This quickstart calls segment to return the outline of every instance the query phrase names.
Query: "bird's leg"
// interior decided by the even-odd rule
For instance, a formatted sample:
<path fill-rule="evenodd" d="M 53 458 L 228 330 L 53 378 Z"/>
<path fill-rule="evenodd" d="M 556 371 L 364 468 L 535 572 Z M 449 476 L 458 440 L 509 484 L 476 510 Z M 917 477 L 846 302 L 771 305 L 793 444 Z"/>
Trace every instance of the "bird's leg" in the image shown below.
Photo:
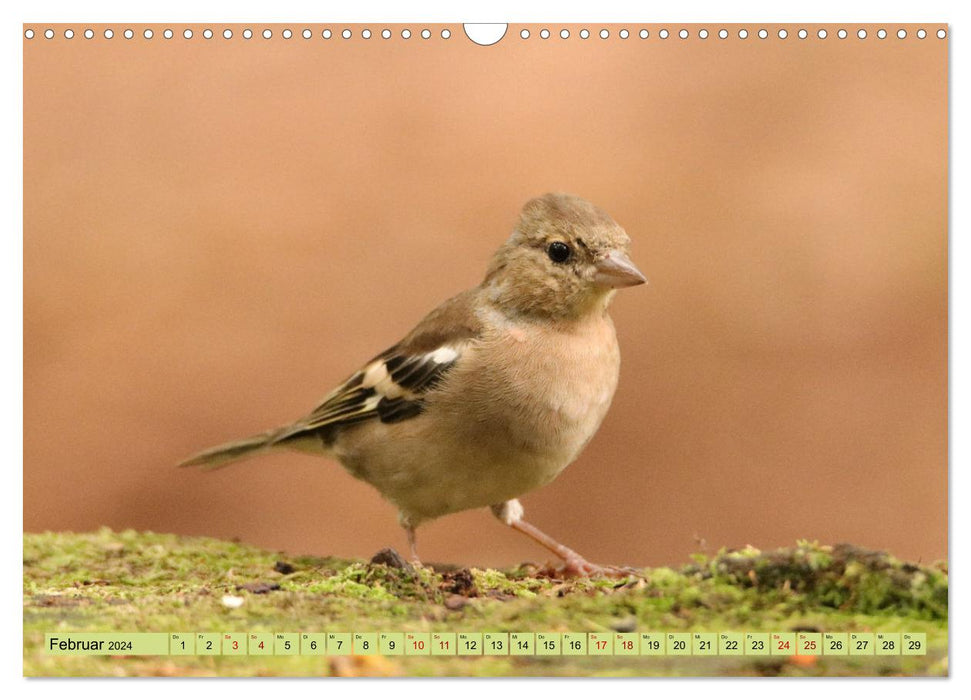
<path fill-rule="evenodd" d="M 613 569 L 598 566 L 589 562 L 576 552 L 522 519 L 524 510 L 518 499 L 513 499 L 503 503 L 491 506 L 491 510 L 497 518 L 514 529 L 528 536 L 554 553 L 566 562 L 566 573 L 575 575 L 586 576 L 597 574 L 612 573 Z"/>
<path fill-rule="evenodd" d="M 407 526 L 406 531 L 409 547 L 411 559 L 413 563 L 420 565 L 420 560 L 417 551 L 415 527 Z"/>
<path fill-rule="evenodd" d="M 405 530 L 410 552 L 411 563 L 417 567 L 422 567 L 417 551 L 415 527 L 407 516 L 399 513 L 399 522 L 403 528 Z"/>

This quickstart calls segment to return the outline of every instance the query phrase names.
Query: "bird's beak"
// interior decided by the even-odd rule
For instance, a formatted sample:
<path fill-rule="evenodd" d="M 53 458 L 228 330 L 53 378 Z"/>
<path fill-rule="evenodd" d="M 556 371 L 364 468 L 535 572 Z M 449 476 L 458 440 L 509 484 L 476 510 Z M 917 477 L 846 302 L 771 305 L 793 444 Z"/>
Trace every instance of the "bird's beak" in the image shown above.
<path fill-rule="evenodd" d="M 596 272 L 594 278 L 595 282 L 601 285 L 613 288 L 618 288 L 639 285 L 647 282 L 646 277 L 639 271 L 626 254 L 618 250 L 613 250 L 595 263 Z"/>

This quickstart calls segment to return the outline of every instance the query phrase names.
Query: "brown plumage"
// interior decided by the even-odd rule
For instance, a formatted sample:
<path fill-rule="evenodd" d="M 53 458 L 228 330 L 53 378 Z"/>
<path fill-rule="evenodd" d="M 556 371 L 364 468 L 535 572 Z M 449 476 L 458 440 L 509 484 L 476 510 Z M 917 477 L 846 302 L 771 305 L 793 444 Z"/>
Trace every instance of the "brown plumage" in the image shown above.
<path fill-rule="evenodd" d="M 428 314 L 405 338 L 361 367 L 309 414 L 291 425 L 201 452 L 182 463 L 213 468 L 277 448 L 297 449 L 337 459 L 355 476 L 368 482 L 397 507 L 415 559 L 414 530 L 421 522 L 469 508 L 489 506 L 500 519 L 552 549 L 574 570 L 587 573 L 597 568 L 524 521 L 517 497 L 549 482 L 576 457 L 597 430 L 609 406 L 619 377 L 619 350 L 607 307 L 617 288 L 647 281 L 629 260 L 629 236 L 606 213 L 583 199 L 565 194 L 549 194 L 526 203 L 513 234 L 492 257 L 483 283 L 450 299 Z"/>

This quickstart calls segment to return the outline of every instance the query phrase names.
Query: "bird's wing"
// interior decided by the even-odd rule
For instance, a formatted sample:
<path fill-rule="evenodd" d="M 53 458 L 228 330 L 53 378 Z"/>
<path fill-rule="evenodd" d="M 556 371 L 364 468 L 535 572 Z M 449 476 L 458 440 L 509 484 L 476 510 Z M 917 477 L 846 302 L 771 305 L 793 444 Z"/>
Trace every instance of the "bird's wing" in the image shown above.
<path fill-rule="evenodd" d="M 426 394 L 438 385 L 479 335 L 481 327 L 473 311 L 470 291 L 447 301 L 430 314 L 399 343 L 374 358 L 333 391 L 307 416 L 279 434 L 274 442 L 279 443 L 317 432 L 327 443 L 338 428 L 370 420 L 392 423 L 409 419 L 423 413 Z"/>
<path fill-rule="evenodd" d="M 374 359 L 329 395 L 303 422 L 307 429 L 318 429 L 335 423 L 347 424 L 378 417 L 383 422 L 394 422 L 407 419 L 421 413 L 424 394 L 435 386 L 460 356 L 462 348 L 452 345 L 443 345 L 433 351 L 417 354 L 403 353 L 393 348 Z"/>

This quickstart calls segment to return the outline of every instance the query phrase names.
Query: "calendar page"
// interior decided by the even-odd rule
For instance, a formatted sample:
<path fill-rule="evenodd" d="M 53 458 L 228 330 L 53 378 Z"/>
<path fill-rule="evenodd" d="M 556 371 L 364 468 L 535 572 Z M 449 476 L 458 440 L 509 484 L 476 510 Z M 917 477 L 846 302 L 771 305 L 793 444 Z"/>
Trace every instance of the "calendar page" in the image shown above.
<path fill-rule="evenodd" d="M 894 22 L 876 12 L 865 23 L 546 22 L 490 24 L 415 22 L 29 22 L 23 23 L 23 352 L 24 676 L 948 676 L 948 24 Z"/>

